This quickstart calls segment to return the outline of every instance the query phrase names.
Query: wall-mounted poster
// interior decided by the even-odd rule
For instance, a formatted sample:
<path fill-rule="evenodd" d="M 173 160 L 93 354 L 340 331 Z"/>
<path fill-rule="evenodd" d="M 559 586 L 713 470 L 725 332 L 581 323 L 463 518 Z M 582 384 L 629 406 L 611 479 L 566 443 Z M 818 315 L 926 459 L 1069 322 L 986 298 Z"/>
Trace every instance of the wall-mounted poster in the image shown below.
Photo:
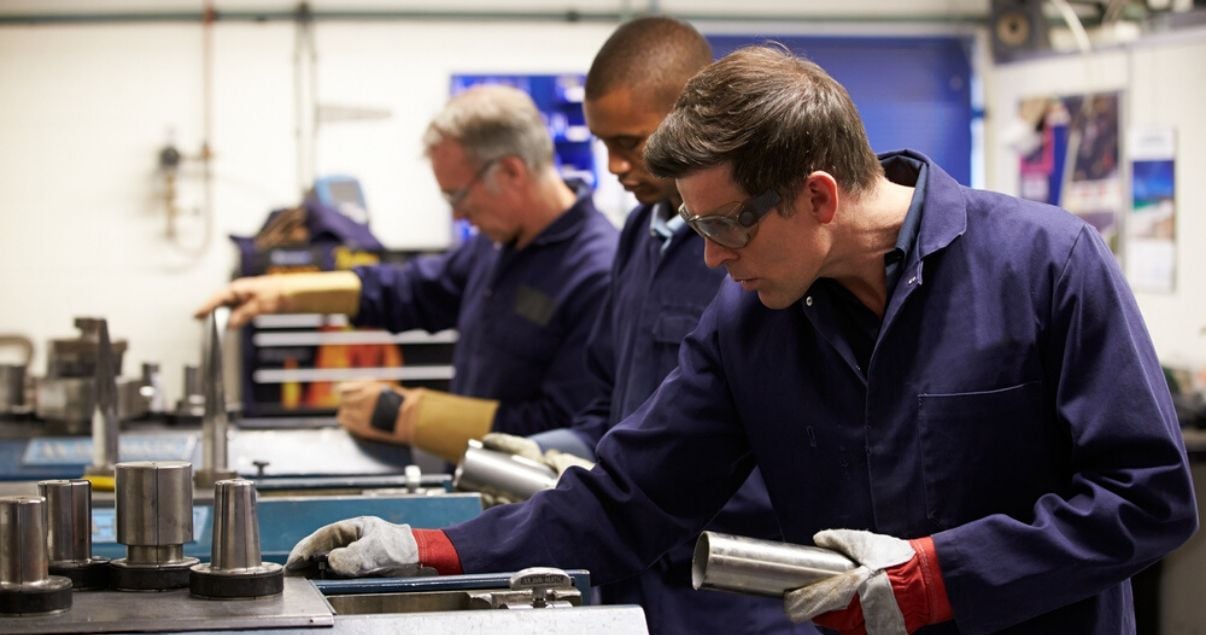
<path fill-rule="evenodd" d="M 1120 92 L 1029 98 L 1019 104 L 1019 117 L 1034 124 L 1035 142 L 1022 156 L 1020 163 L 1020 195 L 1024 198 L 1058 205 L 1082 217 L 1099 231 L 1114 252 L 1118 253 L 1118 237 L 1119 216 L 1124 201 L 1119 166 Z"/>
<path fill-rule="evenodd" d="M 1133 130 L 1129 140 L 1132 180 L 1132 204 L 1126 222 L 1126 273 L 1135 290 L 1173 292 L 1175 285 L 1176 236 L 1175 175 L 1175 134 L 1171 128 L 1153 128 Z"/>

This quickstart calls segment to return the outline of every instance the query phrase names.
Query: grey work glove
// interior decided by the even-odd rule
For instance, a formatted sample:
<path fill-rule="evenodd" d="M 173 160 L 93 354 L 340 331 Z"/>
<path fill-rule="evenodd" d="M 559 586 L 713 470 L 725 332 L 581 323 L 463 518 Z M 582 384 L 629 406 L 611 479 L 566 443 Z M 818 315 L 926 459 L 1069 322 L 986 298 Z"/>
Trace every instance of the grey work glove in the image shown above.
<path fill-rule="evenodd" d="M 581 467 L 589 471 L 595 464 L 587 459 L 571 454 L 554 450 L 542 451 L 538 443 L 528 438 L 502 433 L 492 432 L 483 436 L 481 441 L 484 448 L 496 451 L 516 455 L 547 466 L 559 476 L 571 467 Z M 487 508 L 497 505 L 518 502 L 503 496 L 481 492 L 483 506 Z"/>
<path fill-rule="evenodd" d="M 785 597 L 785 611 L 794 622 L 805 622 L 825 613 L 847 609 L 856 593 L 860 598 L 867 635 L 902 635 L 907 632 L 904 619 L 885 570 L 907 562 L 915 556 L 915 550 L 906 540 L 860 530 L 836 529 L 821 531 L 814 535 L 815 544 L 844 554 L 859 565 L 851 570 L 787 593 Z"/>
<path fill-rule="evenodd" d="M 361 516 L 325 525 L 299 541 L 290 552 L 286 565 L 286 571 L 296 572 L 310 566 L 312 557 L 326 554 L 328 567 L 333 573 L 348 577 L 379 576 L 415 576 L 419 568 L 417 544 L 409 525 L 391 523 L 376 516 Z"/>
<path fill-rule="evenodd" d="M 550 449 L 542 452 L 539 445 L 533 440 L 526 438 L 503 433 L 492 432 L 485 435 L 482 439 L 482 443 L 485 448 L 501 452 L 517 455 L 548 466 L 559 476 L 571 467 L 581 467 L 588 470 L 594 468 L 594 463 L 587 459 L 574 455 Z"/>

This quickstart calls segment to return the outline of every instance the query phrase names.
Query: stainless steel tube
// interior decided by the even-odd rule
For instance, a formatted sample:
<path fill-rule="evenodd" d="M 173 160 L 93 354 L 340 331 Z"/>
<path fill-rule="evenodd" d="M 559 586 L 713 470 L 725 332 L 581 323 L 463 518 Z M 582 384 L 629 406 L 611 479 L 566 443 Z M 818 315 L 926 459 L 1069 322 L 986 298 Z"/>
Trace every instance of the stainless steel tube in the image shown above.
<path fill-rule="evenodd" d="M 692 568 L 692 583 L 695 589 L 715 589 L 779 597 L 787 591 L 801 587 L 854 568 L 855 563 L 842 554 L 818 547 L 776 542 L 709 532 L 703 532 L 697 542 L 694 552 Z"/>
<path fill-rule="evenodd" d="M 47 539 L 47 550 L 52 563 L 68 562 L 86 562 L 92 558 L 91 526 L 91 482 L 81 479 L 67 480 L 47 480 L 38 482 L 39 494 L 46 499 Z"/>
<path fill-rule="evenodd" d="M 256 503 L 256 489 L 250 480 L 235 479 L 218 481 L 215 485 L 214 511 L 215 515 L 211 564 L 214 569 L 221 570 L 245 569 L 260 566 L 262 562 Z"/>
<path fill-rule="evenodd" d="M 514 501 L 526 500 L 539 491 L 555 487 L 559 477 L 552 469 L 525 458 L 484 448 L 479 442 L 472 440 L 455 472 L 453 484 L 459 490 L 483 492 L 505 497 Z"/>
<path fill-rule="evenodd" d="M 48 578 L 49 564 L 46 550 L 44 516 L 45 499 L 39 496 L 9 496 L 0 498 L 0 586 L 20 586 L 45 582 Z"/>
<path fill-rule="evenodd" d="M 191 463 L 180 461 L 144 461 L 120 463 L 116 469 L 116 508 L 117 542 L 132 547 L 163 547 L 179 545 L 193 540 L 193 491 Z M 129 554 L 133 560 L 136 552 L 131 550 Z"/>

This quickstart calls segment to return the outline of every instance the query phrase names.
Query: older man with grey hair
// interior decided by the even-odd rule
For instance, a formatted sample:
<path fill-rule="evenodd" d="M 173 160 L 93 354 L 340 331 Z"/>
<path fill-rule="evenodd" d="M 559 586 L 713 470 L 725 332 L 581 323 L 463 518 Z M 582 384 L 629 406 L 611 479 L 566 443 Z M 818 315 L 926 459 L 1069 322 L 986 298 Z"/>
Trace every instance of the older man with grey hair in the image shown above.
<path fill-rule="evenodd" d="M 595 209 L 588 190 L 563 181 L 554 167 L 552 142 L 540 113 L 525 92 L 502 86 L 481 86 L 454 97 L 430 123 L 422 140 L 435 178 L 455 218 L 468 220 L 478 234 L 444 255 L 418 258 L 402 266 L 366 266 L 343 272 L 274 275 L 235 280 L 198 310 L 199 316 L 220 305 L 232 305 L 231 326 L 237 326 L 262 313 L 311 312 L 348 314 L 356 325 L 383 327 L 394 332 L 419 328 L 431 332 L 452 328 L 458 331 L 451 393 L 359 381 L 342 387 L 338 419 L 348 430 L 364 438 L 415 445 L 453 461 L 461 455 L 468 441 L 492 430 L 523 435 L 565 425 L 593 394 L 585 364 L 584 344 L 602 305 L 617 239 L 617 229 Z"/>

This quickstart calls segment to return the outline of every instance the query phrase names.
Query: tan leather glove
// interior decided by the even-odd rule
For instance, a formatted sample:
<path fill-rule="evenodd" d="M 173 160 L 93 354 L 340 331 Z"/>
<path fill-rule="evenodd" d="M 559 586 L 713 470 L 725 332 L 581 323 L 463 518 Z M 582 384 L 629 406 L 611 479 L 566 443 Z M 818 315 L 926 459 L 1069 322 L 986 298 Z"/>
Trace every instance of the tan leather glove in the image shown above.
<path fill-rule="evenodd" d="M 336 418 L 352 434 L 368 439 L 410 445 L 432 453 L 450 461 L 459 461 L 469 440 L 482 438 L 490 429 L 499 405 L 497 401 L 466 397 L 429 389 L 392 387 L 379 382 L 348 382 L 340 388 L 340 406 Z M 400 401 L 390 396 L 389 391 L 401 397 Z"/>
<path fill-rule="evenodd" d="M 193 315 L 199 319 L 207 315 L 216 307 L 226 305 L 232 308 L 228 325 L 232 329 L 242 326 L 258 315 L 276 313 L 314 313 L 354 315 L 358 311 L 361 286 L 359 277 L 349 271 L 316 273 L 292 273 L 240 278 L 233 281 L 224 289 L 210 297 Z"/>
<path fill-rule="evenodd" d="M 374 440 L 394 443 L 407 444 L 410 440 L 409 429 L 399 425 L 400 407 L 404 401 L 407 390 L 384 382 L 369 380 L 355 380 L 340 383 L 338 387 L 339 402 L 336 419 L 348 432 L 358 437 Z"/>

